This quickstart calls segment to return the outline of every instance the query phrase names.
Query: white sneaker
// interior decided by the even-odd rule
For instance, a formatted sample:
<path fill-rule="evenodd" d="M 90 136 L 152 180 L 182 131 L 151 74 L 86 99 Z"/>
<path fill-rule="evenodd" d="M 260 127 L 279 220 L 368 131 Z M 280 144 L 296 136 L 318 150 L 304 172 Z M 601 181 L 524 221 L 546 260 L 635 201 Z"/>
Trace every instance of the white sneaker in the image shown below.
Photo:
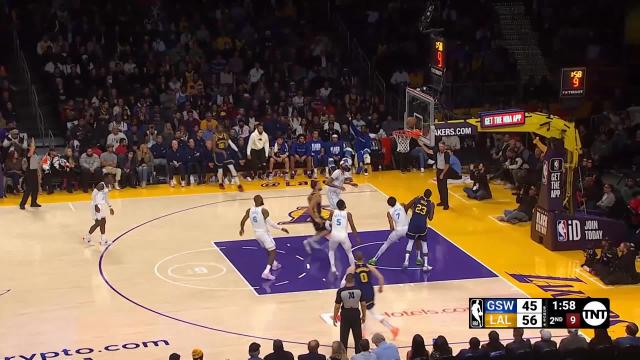
<path fill-rule="evenodd" d="M 431 165 L 435 164 L 435 161 L 434 160 L 428 159 L 427 161 L 427 165 Z"/>
<path fill-rule="evenodd" d="M 420 172 L 423 173 L 424 173 L 424 168 L 420 168 Z"/>
<path fill-rule="evenodd" d="M 114 187 L 116 190 L 120 190 L 121 189 L 118 184 L 117 181 L 114 185 Z"/>
<path fill-rule="evenodd" d="M 273 180 L 273 176 L 271 173 L 268 177 L 268 181 L 272 181 Z"/>
<path fill-rule="evenodd" d="M 111 244 L 112 242 L 113 241 L 107 239 L 105 240 L 101 240 L 100 243 L 101 246 L 107 246 Z"/>
<path fill-rule="evenodd" d="M 432 270 L 432 267 L 428 265 L 425 264 L 422 268 L 422 271 L 426 271 L 424 272 Z"/>
<path fill-rule="evenodd" d="M 83 241 L 87 244 L 91 244 L 92 240 L 91 236 L 86 235 L 84 236 L 83 237 Z"/>
<path fill-rule="evenodd" d="M 278 270 L 283 267 L 282 266 L 280 263 L 274 262 L 274 264 L 272 266 L 272 270 Z"/>
<path fill-rule="evenodd" d="M 186 181 L 181 181 L 181 187 L 185 187 L 186 185 Z"/>
<path fill-rule="evenodd" d="M 337 276 L 338 272 L 336 268 L 332 268 L 331 271 L 332 274 L 336 274 Z"/>
<path fill-rule="evenodd" d="M 173 180 L 170 180 L 170 187 L 175 187 L 176 183 L 175 180 L 171 179 Z"/>
<path fill-rule="evenodd" d="M 249 182 L 253 181 L 252 180 L 252 178 L 250 177 L 246 177 L 245 180 Z"/>
<path fill-rule="evenodd" d="M 225 177 L 223 181 L 224 185 L 229 185 L 229 181 L 228 178 Z"/>
<path fill-rule="evenodd" d="M 402 264 L 402 268 L 405 269 L 409 268 L 407 267 L 409 266 L 407 262 L 406 262 Z"/>
<path fill-rule="evenodd" d="M 274 276 L 268 272 L 263 272 L 265 273 L 262 273 L 261 277 L 263 278 L 261 279 L 270 280 L 275 280 L 275 276 Z"/>

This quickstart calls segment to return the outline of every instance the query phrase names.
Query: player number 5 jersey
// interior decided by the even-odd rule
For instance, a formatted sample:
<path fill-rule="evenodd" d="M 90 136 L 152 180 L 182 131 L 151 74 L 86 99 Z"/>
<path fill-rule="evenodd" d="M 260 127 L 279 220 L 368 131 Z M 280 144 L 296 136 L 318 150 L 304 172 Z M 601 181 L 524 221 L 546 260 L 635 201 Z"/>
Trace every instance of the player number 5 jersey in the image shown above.
<path fill-rule="evenodd" d="M 333 213 L 332 221 L 331 219 L 332 231 L 334 233 L 342 233 L 346 234 L 347 232 L 347 221 L 348 223 L 347 215 L 347 211 L 343 211 L 337 210 Z"/>
<path fill-rule="evenodd" d="M 393 219 L 395 229 L 396 228 L 403 228 L 407 227 L 409 222 L 407 214 L 403 206 L 398 203 L 396 205 L 389 209 L 389 213 Z"/>

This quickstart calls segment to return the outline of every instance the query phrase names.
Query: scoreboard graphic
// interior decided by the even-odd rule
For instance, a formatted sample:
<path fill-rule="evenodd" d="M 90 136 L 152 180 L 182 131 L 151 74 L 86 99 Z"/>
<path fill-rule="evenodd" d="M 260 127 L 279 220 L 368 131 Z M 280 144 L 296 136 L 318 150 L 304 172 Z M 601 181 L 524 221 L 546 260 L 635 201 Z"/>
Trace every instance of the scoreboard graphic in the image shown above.
<path fill-rule="evenodd" d="M 542 298 L 469 298 L 469 328 L 474 329 L 517 328 L 581 328 L 585 329 L 608 328 L 610 323 L 609 313 L 610 309 L 610 301 L 606 298 L 568 298 L 564 299 Z"/>

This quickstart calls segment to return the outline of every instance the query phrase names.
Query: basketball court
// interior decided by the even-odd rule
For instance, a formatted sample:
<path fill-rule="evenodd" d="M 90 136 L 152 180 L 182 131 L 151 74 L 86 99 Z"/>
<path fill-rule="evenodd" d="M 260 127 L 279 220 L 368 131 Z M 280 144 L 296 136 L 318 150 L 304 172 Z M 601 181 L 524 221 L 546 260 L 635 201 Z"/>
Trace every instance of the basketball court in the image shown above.
<path fill-rule="evenodd" d="M 245 359 L 249 342 L 258 341 L 263 345 L 263 355 L 269 352 L 271 339 L 280 338 L 293 353 L 304 353 L 307 341 L 315 337 L 325 346 L 340 335 L 330 322 L 335 292 L 341 279 L 330 276 L 326 246 L 307 255 L 301 241 L 313 231 L 304 207 L 309 189 L 305 181 L 246 184 L 247 192 L 221 191 L 211 185 L 181 189 L 157 186 L 141 190 L 122 190 L 110 194 L 117 215 L 108 218 L 107 233 L 114 242 L 110 247 L 87 246 L 80 240 L 91 222 L 87 194 L 42 196 L 43 208 L 18 211 L 13 197 L 3 202 L 0 208 L 3 230 L 0 294 L 0 355 L 6 359 L 33 359 L 63 357 L 71 359 L 165 359 L 172 351 L 187 355 L 193 347 L 203 348 L 207 358 Z M 406 239 L 391 247 L 377 263 L 387 282 L 383 293 L 376 295 L 376 310 L 401 330 L 395 342 L 406 349 L 414 333 L 421 333 L 428 341 L 443 333 L 455 349 L 463 348 L 471 335 L 486 339 L 486 331 L 468 330 L 468 297 L 504 297 L 595 296 L 612 298 L 613 322 L 640 319 L 640 311 L 635 304 L 640 287 L 607 287 L 579 270 L 581 252 L 551 252 L 529 239 L 529 226 L 508 226 L 491 219 L 503 209 L 515 206 L 508 191 L 496 188 L 494 200 L 478 203 L 462 197 L 461 185 L 451 185 L 451 211 L 437 211 L 429 238 L 431 272 L 425 274 L 414 265 L 404 271 L 401 267 Z M 361 234 L 362 243 L 353 246 L 370 258 L 388 235 L 386 196 L 393 195 L 405 202 L 428 187 L 434 189 L 433 172 L 405 174 L 393 171 L 355 179 L 363 184 L 342 194 Z M 273 219 L 290 230 L 291 234 L 275 233 L 279 260 L 283 265 L 272 282 L 259 278 L 267 258 L 249 230 L 241 238 L 238 234 L 240 219 L 257 193 L 262 194 Z M 380 324 L 369 318 L 366 330 L 369 335 L 376 331 L 391 336 Z M 337 261 L 339 272 L 349 265 L 345 254 L 339 247 Z M 612 336 L 621 335 L 624 325 L 613 325 Z M 501 337 L 511 339 L 509 329 Z M 533 329 L 524 335 L 537 336 Z"/>

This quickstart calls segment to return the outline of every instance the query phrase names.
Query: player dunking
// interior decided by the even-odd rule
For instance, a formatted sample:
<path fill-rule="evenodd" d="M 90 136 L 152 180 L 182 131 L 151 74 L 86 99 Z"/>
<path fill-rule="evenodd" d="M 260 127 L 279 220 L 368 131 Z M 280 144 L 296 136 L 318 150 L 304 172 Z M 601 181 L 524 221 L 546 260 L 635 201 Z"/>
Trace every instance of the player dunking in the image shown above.
<path fill-rule="evenodd" d="M 327 184 L 328 188 L 327 193 L 328 200 L 331 207 L 334 210 L 338 209 L 337 203 L 340 198 L 342 191 L 345 191 L 344 185 L 346 184 L 355 187 L 359 185 L 353 182 L 350 178 L 347 177 L 348 173 L 351 169 L 349 163 L 343 159 L 340 163 L 340 168 L 335 170 L 332 174 L 327 180 Z"/>
<path fill-rule="evenodd" d="M 403 267 L 408 267 L 410 253 L 414 245 L 414 241 L 416 241 L 416 248 L 421 251 L 422 259 L 419 254 L 415 264 L 422 265 L 422 271 L 428 271 L 432 269 L 428 264 L 428 249 L 426 239 L 428 228 L 427 222 L 433 219 L 435 206 L 430 199 L 432 192 L 430 189 L 426 189 L 422 196 L 417 197 L 408 204 L 408 208 L 412 209 L 412 214 L 410 219 L 406 236 L 409 240 L 407 245 Z"/>
<path fill-rule="evenodd" d="M 319 248 L 317 241 L 328 234 L 329 234 L 329 230 L 326 229 L 325 220 L 321 214 L 322 209 L 321 198 L 322 182 L 315 180 L 311 180 L 310 185 L 312 189 L 312 193 L 308 197 L 308 206 L 307 210 L 311 218 L 315 233 L 316 234 L 304 240 L 303 244 L 307 252 L 311 254 L 312 248 Z"/>
<path fill-rule="evenodd" d="M 251 218 L 251 222 L 255 235 L 256 239 L 267 252 L 268 258 L 267 264 L 261 276 L 264 280 L 274 280 L 276 277 L 271 274 L 271 270 L 278 270 L 282 266 L 275 260 L 276 254 L 276 247 L 275 242 L 269 231 L 268 227 L 270 227 L 284 232 L 289 234 L 289 231 L 285 228 L 279 226 L 269 219 L 269 212 L 264 206 L 264 201 L 261 195 L 257 195 L 253 197 L 254 202 L 254 206 L 246 210 L 245 214 L 241 221 L 239 233 L 241 237 L 244 233 L 244 226 L 247 220 Z"/>
<path fill-rule="evenodd" d="M 387 203 L 390 207 L 387 213 L 387 220 L 388 220 L 391 232 L 385 242 L 380 248 L 374 257 L 369 262 L 370 265 L 376 265 L 378 260 L 387 249 L 391 245 L 396 242 L 401 238 L 406 236 L 409 221 L 404 204 L 398 203 L 396 197 L 388 197 Z"/>
<path fill-rule="evenodd" d="M 355 274 L 356 286 L 361 290 L 362 294 L 361 300 L 365 301 L 367 310 L 372 317 L 378 321 L 392 333 L 394 341 L 399 333 L 399 329 L 391 324 L 385 317 L 376 313 L 373 309 L 375 305 L 375 293 L 371 279 L 371 275 L 375 276 L 378 282 L 378 292 L 382 293 L 384 285 L 384 276 L 373 266 L 366 264 L 363 255 L 360 251 L 356 251 L 354 255 L 355 261 L 355 265 L 350 266 L 347 270 L 345 275 L 351 273 Z"/>
<path fill-rule="evenodd" d="M 101 238 L 100 245 L 105 246 L 111 243 L 106 237 L 106 227 L 107 207 L 111 215 L 114 215 L 114 211 L 108 199 L 108 188 L 112 181 L 110 177 L 106 177 L 104 182 L 97 184 L 92 193 L 91 198 L 91 204 L 90 202 L 92 216 L 94 223 L 89 229 L 87 234 L 84 237 L 84 241 L 89 245 L 92 241 L 92 235 L 96 229 L 100 228 Z"/>
<path fill-rule="evenodd" d="M 346 203 L 341 199 L 336 202 L 337 209 L 331 211 L 330 217 L 331 223 L 331 231 L 328 235 L 329 243 L 329 250 L 328 254 L 332 273 L 337 273 L 335 265 L 335 251 L 338 246 L 341 245 L 348 256 L 350 265 L 354 265 L 355 261 L 353 256 L 351 243 L 348 236 L 347 227 L 347 223 L 348 223 L 357 240 L 358 243 L 360 243 L 359 235 L 353 221 L 352 214 L 346 210 Z"/>

